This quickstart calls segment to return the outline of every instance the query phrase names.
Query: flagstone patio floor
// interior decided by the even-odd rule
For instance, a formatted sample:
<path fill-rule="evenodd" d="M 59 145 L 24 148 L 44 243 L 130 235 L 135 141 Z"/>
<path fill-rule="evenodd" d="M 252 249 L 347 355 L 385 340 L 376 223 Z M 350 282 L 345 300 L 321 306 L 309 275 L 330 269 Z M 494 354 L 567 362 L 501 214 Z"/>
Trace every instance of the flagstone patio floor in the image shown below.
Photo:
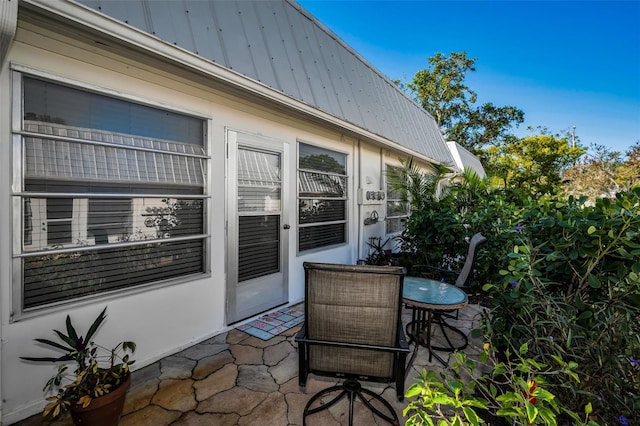
<path fill-rule="evenodd" d="M 131 387 L 127 395 L 121 426 L 233 426 L 237 425 L 282 426 L 302 425 L 302 411 L 307 401 L 317 392 L 338 382 L 340 380 L 310 375 L 305 388 L 298 387 L 298 359 L 294 336 L 301 327 L 297 326 L 265 342 L 235 328 L 133 372 Z M 308 426 L 348 425 L 348 399 L 344 399 L 330 409 L 307 417 Z M 460 310 L 458 320 L 447 320 L 469 335 L 480 319 L 482 308 L 478 305 L 469 305 Z M 442 366 L 435 358 L 429 363 L 426 348 L 419 348 L 406 380 L 405 391 L 422 369 L 441 370 Z M 383 395 L 394 407 L 403 425 L 402 412 L 408 402 L 398 402 L 393 384 L 362 382 L 363 386 Z M 388 424 L 370 413 L 362 403 L 357 403 L 354 413 L 354 424 L 366 426 Z M 68 426 L 73 424 L 68 415 L 51 423 L 37 415 L 15 424 L 19 426 Z M 482 342 L 470 336 L 466 353 L 472 356 L 481 350 Z M 404 309 L 403 321 L 411 320 L 410 310 Z M 448 362 L 451 353 L 439 352 Z M 303 304 L 292 307 L 303 310 Z"/>

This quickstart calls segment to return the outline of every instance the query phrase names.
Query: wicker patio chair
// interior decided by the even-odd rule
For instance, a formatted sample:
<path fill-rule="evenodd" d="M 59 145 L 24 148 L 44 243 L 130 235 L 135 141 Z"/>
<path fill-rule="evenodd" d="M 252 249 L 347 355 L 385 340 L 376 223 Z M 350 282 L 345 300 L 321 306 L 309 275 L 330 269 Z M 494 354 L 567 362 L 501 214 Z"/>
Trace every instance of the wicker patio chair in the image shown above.
<path fill-rule="evenodd" d="M 342 384 L 328 388 L 314 395 L 305 406 L 303 416 L 303 425 L 307 416 L 329 408 L 347 395 L 349 399 L 349 426 L 353 421 L 354 402 L 357 397 L 376 415 L 392 424 L 400 424 L 395 411 L 387 401 L 375 393 L 362 387 L 359 380 L 395 382 L 398 401 L 404 398 L 405 364 L 409 349 L 401 323 L 401 305 L 404 275 L 401 267 L 312 263 L 305 262 L 305 319 L 303 327 L 294 339 L 298 343 L 299 363 L 299 385 L 305 387 L 308 373 L 341 377 L 346 379 Z M 332 393 L 339 393 L 325 404 L 312 408 L 315 402 Z M 388 415 L 383 413 L 370 402 L 370 398 L 377 400 L 389 411 Z"/>

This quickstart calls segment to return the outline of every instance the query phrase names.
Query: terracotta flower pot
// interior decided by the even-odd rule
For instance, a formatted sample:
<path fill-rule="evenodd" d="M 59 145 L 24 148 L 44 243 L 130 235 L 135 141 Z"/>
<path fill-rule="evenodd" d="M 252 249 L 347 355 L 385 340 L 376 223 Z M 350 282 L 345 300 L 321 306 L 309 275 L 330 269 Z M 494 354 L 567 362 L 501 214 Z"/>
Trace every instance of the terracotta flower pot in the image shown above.
<path fill-rule="evenodd" d="M 81 406 L 72 404 L 69 410 L 73 421 L 76 426 L 117 426 L 120 420 L 123 410 L 126 394 L 131 382 L 131 375 L 129 374 L 124 382 L 113 391 L 100 397 L 93 399 L 89 405 L 85 408 Z"/>

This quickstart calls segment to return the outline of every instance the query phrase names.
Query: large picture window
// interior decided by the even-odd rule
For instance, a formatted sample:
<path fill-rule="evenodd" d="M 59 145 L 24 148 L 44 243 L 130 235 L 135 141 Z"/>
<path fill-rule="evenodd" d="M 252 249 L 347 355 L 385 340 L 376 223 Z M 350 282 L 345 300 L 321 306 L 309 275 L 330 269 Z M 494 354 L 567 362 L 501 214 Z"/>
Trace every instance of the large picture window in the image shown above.
<path fill-rule="evenodd" d="M 206 150 L 206 120 L 92 92 L 16 73 L 17 86 L 23 96 L 14 98 L 16 111 L 22 111 L 19 128 L 13 130 L 14 157 L 22 172 L 14 183 L 14 216 L 22 228 L 20 242 L 14 242 L 14 266 L 21 271 L 20 294 L 22 311 L 104 293 L 206 272 L 205 261 L 207 237 L 205 228 L 206 170 L 208 158 Z"/>
<path fill-rule="evenodd" d="M 346 166 L 347 158 L 345 154 L 306 144 L 300 143 L 298 147 L 299 154 L 298 161 L 298 250 L 302 251 L 345 243 L 347 234 L 347 171 Z"/>
<path fill-rule="evenodd" d="M 386 217 L 385 222 L 387 234 L 397 234 L 403 232 L 406 226 L 406 221 L 410 214 L 410 204 L 403 200 L 400 191 L 396 190 L 392 184 L 390 176 L 398 175 L 400 168 L 396 166 L 386 165 Z"/>

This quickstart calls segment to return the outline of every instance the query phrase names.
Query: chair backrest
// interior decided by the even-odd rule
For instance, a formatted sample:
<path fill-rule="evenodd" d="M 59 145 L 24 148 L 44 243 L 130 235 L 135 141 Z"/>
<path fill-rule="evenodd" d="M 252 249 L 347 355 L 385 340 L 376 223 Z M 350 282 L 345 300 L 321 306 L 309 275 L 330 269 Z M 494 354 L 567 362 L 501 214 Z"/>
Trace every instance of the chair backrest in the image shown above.
<path fill-rule="evenodd" d="M 363 265 L 347 265 L 305 262 L 305 325 L 308 338 L 323 341 L 394 347 L 398 345 L 398 330 L 401 319 L 401 301 L 404 274 L 401 267 L 394 267 Z M 347 348 L 318 345 L 311 345 L 309 349 L 309 364 L 311 369 L 325 372 L 384 378 L 394 377 L 393 362 L 393 353 L 354 348 Z"/>
<path fill-rule="evenodd" d="M 471 238 L 467 255 L 463 266 L 459 275 L 456 280 L 455 285 L 459 287 L 469 287 L 472 276 L 475 263 L 477 257 L 478 251 L 479 246 L 483 244 L 488 240 L 481 233 L 477 233 Z"/>

